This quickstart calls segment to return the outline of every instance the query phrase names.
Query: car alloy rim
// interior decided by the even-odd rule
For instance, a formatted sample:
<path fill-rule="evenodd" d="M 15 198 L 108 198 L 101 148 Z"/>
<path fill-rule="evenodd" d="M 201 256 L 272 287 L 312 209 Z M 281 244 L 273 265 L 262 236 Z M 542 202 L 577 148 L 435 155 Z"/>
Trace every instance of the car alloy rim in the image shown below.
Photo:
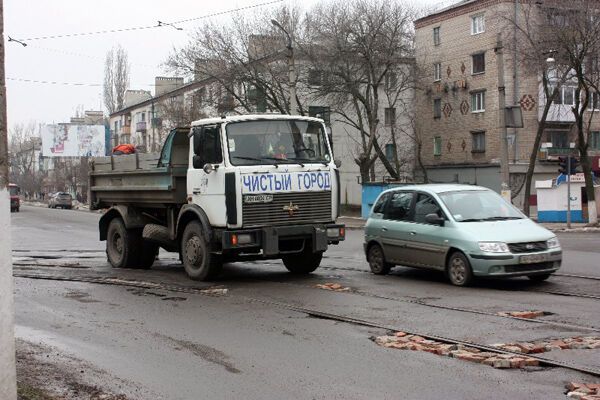
<path fill-rule="evenodd" d="M 454 282 L 458 283 L 462 283 L 464 281 L 466 273 L 466 267 L 464 262 L 459 257 L 455 257 L 452 261 L 450 271 L 451 276 Z"/>

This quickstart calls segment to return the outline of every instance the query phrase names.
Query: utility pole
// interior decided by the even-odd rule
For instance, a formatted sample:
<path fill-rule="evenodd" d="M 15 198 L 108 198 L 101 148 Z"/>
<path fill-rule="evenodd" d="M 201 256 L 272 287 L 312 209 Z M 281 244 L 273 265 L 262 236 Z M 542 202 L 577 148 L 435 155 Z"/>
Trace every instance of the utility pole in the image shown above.
<path fill-rule="evenodd" d="M 288 32 L 279 22 L 273 19 L 271 21 L 273 25 L 279 29 L 285 34 L 287 38 L 287 42 L 286 47 L 288 51 L 287 57 L 288 59 L 288 66 L 290 93 L 290 115 L 296 115 L 298 107 L 297 105 L 296 88 L 296 76 L 293 43 L 291 35 Z"/>
<path fill-rule="evenodd" d="M 501 161 L 500 159 L 501 185 L 501 193 L 506 201 L 511 202 L 511 194 L 509 182 L 509 163 L 507 138 L 506 115 L 506 95 L 504 75 L 504 69 L 503 46 L 501 34 L 498 34 L 495 50 L 497 61 L 498 85 L 498 101 L 499 105 L 498 109 L 499 117 L 500 141 Z"/>
<path fill-rule="evenodd" d="M 8 188 L 8 149 L 7 126 L 5 66 L 4 27 L 3 0 L 0 0 L 0 228 L 2 232 L 0 238 L 0 399 L 16 400 L 16 376 L 14 330 L 13 282 L 11 245 L 10 210 L 10 198 Z"/>
<path fill-rule="evenodd" d="M 567 159 L 567 196 L 568 200 L 567 205 L 567 228 L 570 229 L 571 227 L 571 172 L 572 174 L 571 167 L 571 157 L 570 148 L 569 151 Z"/>

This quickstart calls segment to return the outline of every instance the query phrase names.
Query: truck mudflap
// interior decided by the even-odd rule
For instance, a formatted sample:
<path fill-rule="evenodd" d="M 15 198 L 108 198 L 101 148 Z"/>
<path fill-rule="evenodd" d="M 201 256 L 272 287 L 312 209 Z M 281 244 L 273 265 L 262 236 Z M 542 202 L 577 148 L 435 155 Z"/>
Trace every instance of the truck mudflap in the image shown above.
<path fill-rule="evenodd" d="M 266 227 L 253 229 L 231 230 L 223 231 L 221 237 L 221 244 L 224 252 L 233 251 L 237 252 L 262 250 L 262 256 L 269 257 L 286 254 L 301 253 L 308 244 L 313 252 L 321 252 L 327 250 L 329 244 L 337 244 L 345 239 L 345 226 L 340 224 L 325 224 L 321 225 L 298 225 L 275 227 Z"/>

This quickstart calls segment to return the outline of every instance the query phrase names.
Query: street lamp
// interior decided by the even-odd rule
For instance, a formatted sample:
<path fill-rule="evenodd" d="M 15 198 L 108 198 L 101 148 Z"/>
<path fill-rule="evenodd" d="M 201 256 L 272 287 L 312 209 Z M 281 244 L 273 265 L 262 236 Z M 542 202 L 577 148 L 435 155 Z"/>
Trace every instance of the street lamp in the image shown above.
<path fill-rule="evenodd" d="M 274 19 L 271 19 L 271 23 L 277 28 L 281 30 L 287 37 L 287 42 L 286 47 L 288 51 L 287 57 L 288 59 L 288 65 L 290 93 L 290 114 L 294 116 L 297 112 L 296 85 L 296 76 L 294 56 L 292 36 L 288 32 L 279 22 Z"/>

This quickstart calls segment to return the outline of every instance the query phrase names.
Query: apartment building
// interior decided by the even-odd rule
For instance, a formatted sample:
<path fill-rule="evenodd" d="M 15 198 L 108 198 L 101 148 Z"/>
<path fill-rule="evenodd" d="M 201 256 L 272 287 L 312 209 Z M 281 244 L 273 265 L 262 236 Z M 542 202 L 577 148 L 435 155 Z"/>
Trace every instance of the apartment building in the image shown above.
<path fill-rule="evenodd" d="M 482 185 L 500 191 L 501 131 L 499 109 L 499 67 L 504 70 L 503 78 L 507 105 L 521 106 L 524 128 L 508 129 L 508 139 L 510 182 L 515 204 L 523 205 L 523 184 L 541 113 L 546 101 L 541 86 L 541 76 L 538 71 L 525 68 L 512 51 L 507 51 L 509 41 L 514 40 L 514 25 L 509 20 L 519 19 L 522 5 L 521 0 L 465 0 L 416 20 L 416 60 L 421 72 L 420 79 L 421 90 L 416 94 L 417 122 L 417 135 L 423 142 L 422 159 L 433 182 L 456 182 Z M 561 89 L 559 98 L 552 105 L 533 181 L 550 179 L 557 176 L 557 159 L 560 152 L 574 143 L 573 118 L 570 108 L 574 103 L 574 85 L 567 83 Z M 594 117 L 591 147 L 591 154 L 600 155 L 600 120 Z M 594 160 L 594 170 L 600 171 L 597 156 Z M 503 61 L 498 57 L 501 44 L 503 48 Z M 528 200 L 535 204 L 535 197 Z"/>

